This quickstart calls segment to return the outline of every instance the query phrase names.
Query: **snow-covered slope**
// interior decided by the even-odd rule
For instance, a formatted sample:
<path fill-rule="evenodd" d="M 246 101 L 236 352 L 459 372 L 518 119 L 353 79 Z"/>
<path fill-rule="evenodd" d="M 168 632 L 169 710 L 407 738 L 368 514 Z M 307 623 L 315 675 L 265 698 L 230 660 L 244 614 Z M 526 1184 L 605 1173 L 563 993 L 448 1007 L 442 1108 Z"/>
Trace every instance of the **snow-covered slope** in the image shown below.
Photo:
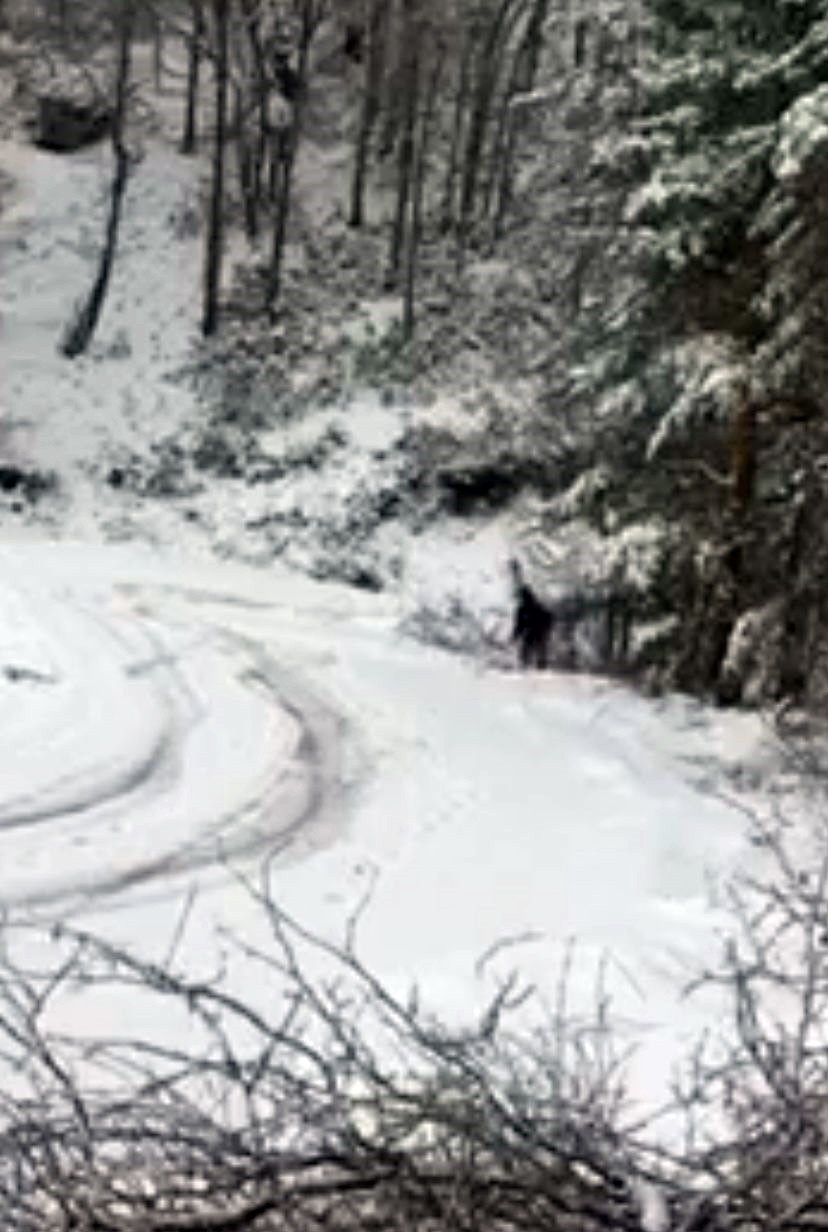
<path fill-rule="evenodd" d="M 766 735 L 757 717 L 718 718 L 681 702 L 653 704 L 596 679 L 496 671 L 399 639 L 394 605 L 384 598 L 296 579 L 286 572 L 194 565 L 145 550 L 31 542 L 2 549 L 3 596 L 0 749 L 0 893 L 6 903 L 30 903 L 50 917 L 70 913 L 148 954 L 164 954 L 188 889 L 200 888 L 184 951 L 199 966 L 213 962 L 222 945 L 215 926 L 257 936 L 254 906 L 230 870 L 250 868 L 277 852 L 273 886 L 280 902 L 315 931 L 341 940 L 349 917 L 369 892 L 359 934 L 363 960 L 395 988 L 418 980 L 428 1000 L 450 1019 L 461 1020 L 482 1003 L 497 971 L 516 963 L 550 997 L 570 944 L 576 945 L 570 992 L 573 1013 L 591 1013 L 602 967 L 619 1021 L 636 1026 L 638 1093 L 652 1101 L 663 1095 L 679 1041 L 685 1043 L 705 1024 L 704 1004 L 681 1005 L 680 985 L 697 964 L 716 955 L 721 917 L 710 906 L 715 883 L 751 857 L 744 816 L 698 784 L 701 771 L 720 783 L 724 769 L 767 756 Z M 481 974 L 479 962 L 491 946 L 511 940 Z M 110 1014 L 129 1013 L 122 999 Z"/>

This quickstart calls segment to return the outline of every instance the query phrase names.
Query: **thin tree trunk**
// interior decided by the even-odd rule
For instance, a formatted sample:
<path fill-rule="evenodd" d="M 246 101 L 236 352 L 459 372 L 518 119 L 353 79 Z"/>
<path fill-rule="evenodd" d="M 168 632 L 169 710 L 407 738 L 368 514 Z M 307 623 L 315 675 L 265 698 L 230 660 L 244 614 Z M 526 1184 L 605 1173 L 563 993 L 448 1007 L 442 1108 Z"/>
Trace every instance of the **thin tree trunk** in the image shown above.
<path fill-rule="evenodd" d="M 225 152 L 227 121 L 228 67 L 228 14 L 229 0 L 212 0 L 216 39 L 215 84 L 215 127 L 211 191 L 206 246 L 202 324 L 202 334 L 209 337 L 216 332 L 218 325 L 221 270 L 223 252 Z"/>
<path fill-rule="evenodd" d="M 535 0 L 515 62 L 515 74 L 507 99 L 502 147 L 498 153 L 499 163 L 493 167 L 492 183 L 495 187 L 491 239 L 494 246 L 502 235 L 504 219 L 511 205 L 513 185 L 513 172 L 518 140 L 518 128 L 520 117 L 513 104 L 518 94 L 531 94 L 535 85 L 542 41 L 543 31 L 549 8 L 549 0 Z"/>
<path fill-rule="evenodd" d="M 406 252 L 402 323 L 404 340 L 409 341 L 414 335 L 416 319 L 416 283 L 423 214 L 423 205 L 428 155 L 438 90 L 443 67 L 445 48 L 441 45 L 435 49 L 435 60 L 427 85 L 425 101 L 417 134 L 411 200 L 411 215 Z"/>
<path fill-rule="evenodd" d="M 420 66 L 420 25 L 414 10 L 415 0 L 403 0 L 403 18 L 402 45 L 404 58 L 402 68 L 402 131 L 399 139 L 397 167 L 397 190 L 395 214 L 392 227 L 388 261 L 384 283 L 386 290 L 392 290 L 397 286 L 405 243 L 406 224 L 412 181 L 419 88 Z"/>
<path fill-rule="evenodd" d="M 197 143 L 197 120 L 201 59 L 202 52 L 201 47 L 204 31 L 204 17 L 202 0 L 191 0 L 192 26 L 188 49 L 187 87 L 185 106 L 184 129 L 181 144 L 181 153 L 186 154 L 194 154 Z"/>
<path fill-rule="evenodd" d="M 455 220 L 455 199 L 465 119 L 469 98 L 471 79 L 471 66 L 475 44 L 474 27 L 469 25 L 465 31 L 461 56 L 457 92 L 454 104 L 450 142 L 441 208 L 441 228 L 444 232 L 450 230 Z"/>
<path fill-rule="evenodd" d="M 234 88 L 235 101 L 234 118 L 239 184 L 243 210 L 245 233 L 248 240 L 253 244 L 258 236 L 258 202 L 255 189 L 253 163 L 255 159 L 247 131 L 247 116 L 245 112 L 242 87 L 237 83 Z"/>
<path fill-rule="evenodd" d="M 86 351 L 93 337 L 100 318 L 114 265 L 124 197 L 131 167 L 131 160 L 125 144 L 125 132 L 134 14 L 133 0 L 118 0 L 118 59 L 115 104 L 111 134 L 111 138 L 115 164 L 105 236 L 97 274 L 88 297 L 60 344 L 60 352 L 68 358 L 74 358 Z"/>
<path fill-rule="evenodd" d="M 257 127 L 255 140 L 248 144 L 249 156 L 250 191 L 256 212 L 263 202 L 263 177 L 268 148 L 270 117 L 269 95 L 270 91 L 261 32 L 261 9 L 256 0 L 242 0 L 242 9 L 254 66 Z"/>
<path fill-rule="evenodd" d="M 402 117 L 401 100 L 403 90 L 400 77 L 404 77 L 405 51 L 405 12 L 411 0 L 391 0 L 389 16 L 389 35 L 390 45 L 393 56 L 393 63 L 387 67 L 380 111 L 383 117 L 383 121 L 378 143 L 378 159 L 383 162 L 394 151 L 397 141 Z M 402 10 L 402 18 L 403 34 L 399 30 L 400 10 Z"/>
<path fill-rule="evenodd" d="M 296 144 L 293 126 L 277 137 L 278 145 L 276 169 L 276 193 L 274 225 L 266 295 L 266 306 L 269 314 L 273 316 L 281 294 L 282 272 L 295 158 Z"/>
<path fill-rule="evenodd" d="M 485 182 L 480 196 L 481 202 L 479 214 L 487 218 L 491 213 L 495 190 L 500 180 L 513 128 L 512 102 L 521 89 L 521 83 L 526 74 L 524 67 L 524 53 L 526 34 L 526 30 L 514 51 L 505 87 L 501 96 L 487 162 Z M 508 47 L 512 34 L 522 15 L 520 9 L 511 15 L 512 19 L 500 40 L 502 49 Z M 501 64 L 505 58 L 505 50 L 501 55 Z"/>
<path fill-rule="evenodd" d="M 155 91 L 161 93 L 163 82 L 164 28 L 162 16 L 156 7 L 152 14 L 153 24 L 153 77 Z"/>
<path fill-rule="evenodd" d="M 477 200 L 477 192 L 483 148 L 502 58 L 502 43 L 504 28 L 515 0 L 501 0 L 489 26 L 479 52 L 474 95 L 463 162 L 460 196 L 458 238 L 459 261 L 468 240 L 468 235 Z"/>
<path fill-rule="evenodd" d="M 279 163 L 276 169 L 276 188 L 277 192 L 271 254 L 266 291 L 266 308 L 271 317 L 275 312 L 281 292 L 283 259 L 290 211 L 294 169 L 304 117 L 308 85 L 309 60 L 311 45 L 323 12 L 322 6 L 317 10 L 313 0 L 303 0 L 296 87 L 291 125 L 279 138 Z"/>
<path fill-rule="evenodd" d="M 744 522 L 752 507 L 755 491 L 757 468 L 757 419 L 756 406 L 745 383 L 738 389 L 733 422 L 731 448 L 731 492 L 734 511 L 739 522 Z"/>
<path fill-rule="evenodd" d="M 367 26 L 368 46 L 365 66 L 362 105 L 357 136 L 354 169 L 351 186 L 349 217 L 349 226 L 361 227 L 364 220 L 364 202 L 370 142 L 380 109 L 380 90 L 383 74 L 387 29 L 388 0 L 371 0 Z"/>

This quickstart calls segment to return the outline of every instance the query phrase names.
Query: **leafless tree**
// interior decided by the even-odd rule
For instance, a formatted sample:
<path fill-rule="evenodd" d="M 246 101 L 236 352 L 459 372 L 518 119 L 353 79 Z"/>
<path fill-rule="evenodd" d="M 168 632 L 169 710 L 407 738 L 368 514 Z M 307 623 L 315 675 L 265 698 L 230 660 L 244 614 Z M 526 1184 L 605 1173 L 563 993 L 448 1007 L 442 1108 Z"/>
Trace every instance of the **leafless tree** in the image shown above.
<path fill-rule="evenodd" d="M 60 345 L 61 354 L 73 359 L 86 351 L 96 330 L 103 307 L 115 260 L 124 198 L 132 164 L 132 159 L 126 143 L 126 130 L 132 37 L 134 18 L 134 0 L 116 0 L 115 11 L 117 26 L 118 49 L 114 105 L 111 126 L 111 140 L 115 166 L 110 193 L 109 208 L 104 241 L 96 276 L 88 296 L 64 335 Z"/>
<path fill-rule="evenodd" d="M 230 0 L 212 0 L 213 29 L 215 53 L 215 110 L 211 186 L 205 256 L 202 331 L 205 337 L 214 334 L 218 327 L 219 299 L 224 238 L 225 207 L 224 203 L 225 183 L 225 149 L 226 145 L 229 72 L 228 57 Z"/>
<path fill-rule="evenodd" d="M 183 133 L 181 143 L 181 152 L 185 154 L 194 154 L 197 143 L 197 126 L 199 91 L 203 50 L 205 20 L 202 0 L 190 0 L 190 18 L 191 22 L 187 46 L 188 60 Z"/>
<path fill-rule="evenodd" d="M 477 206 L 478 185 L 482 168 L 484 147 L 512 24 L 518 16 L 523 0 L 497 0 L 494 9 L 486 18 L 474 59 L 474 75 L 462 162 L 459 192 L 459 211 L 457 231 L 458 247 L 461 252 L 468 242 L 470 230 Z"/>
<path fill-rule="evenodd" d="M 415 148 L 413 161 L 410 212 L 405 257 L 402 327 L 404 340 L 410 340 L 414 335 L 416 308 L 416 281 L 423 224 L 424 200 L 429 154 L 440 83 L 444 66 L 445 46 L 435 28 L 431 27 L 423 36 L 424 45 L 430 56 L 431 63 L 426 82 L 425 94 L 415 134 Z"/>
<path fill-rule="evenodd" d="M 385 287 L 390 290 L 396 287 L 401 266 L 409 216 L 414 166 L 417 118 L 421 90 L 422 48 L 424 29 L 421 0 L 401 0 L 401 67 L 397 83 L 400 91 L 399 110 L 401 114 L 400 129 L 397 147 L 396 196 L 385 279 Z"/>
<path fill-rule="evenodd" d="M 381 107 L 381 86 L 386 73 L 385 61 L 389 32 L 391 0 L 369 0 L 366 27 L 367 48 L 364 58 L 363 83 L 355 147 L 354 168 L 351 184 L 349 218 L 349 224 L 354 227 L 362 226 L 365 212 L 364 200 L 371 140 Z"/>
<path fill-rule="evenodd" d="M 312 45 L 328 9 L 327 0 L 295 0 L 299 31 L 295 79 L 290 90 L 293 95 L 290 120 L 287 126 L 275 131 L 273 161 L 275 176 L 274 219 L 266 289 L 266 306 L 271 316 L 277 307 L 281 290 L 283 261 L 293 190 L 294 171 L 305 117 Z"/>
<path fill-rule="evenodd" d="M 503 93 L 491 157 L 486 189 L 485 212 L 492 215 L 492 239 L 496 242 L 501 233 L 512 195 L 512 179 L 518 134 L 523 110 L 515 105 L 522 97 L 531 96 L 536 80 L 544 31 L 551 0 L 533 0 L 513 56 L 507 87 Z"/>

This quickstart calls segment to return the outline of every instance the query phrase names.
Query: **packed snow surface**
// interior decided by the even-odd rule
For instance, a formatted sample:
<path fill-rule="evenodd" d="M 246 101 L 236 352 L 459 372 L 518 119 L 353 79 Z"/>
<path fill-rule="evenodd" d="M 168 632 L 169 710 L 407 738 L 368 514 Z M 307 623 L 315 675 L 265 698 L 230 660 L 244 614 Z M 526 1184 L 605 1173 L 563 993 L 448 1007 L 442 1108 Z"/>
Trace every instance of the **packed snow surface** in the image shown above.
<path fill-rule="evenodd" d="M 619 1017 L 639 1038 L 638 1081 L 647 1100 L 661 1097 L 676 1050 L 703 1025 L 708 1007 L 680 1002 L 681 982 L 718 948 L 713 882 L 739 865 L 751 849 L 743 815 L 700 786 L 700 766 L 714 779 L 724 766 L 757 752 L 761 725 L 747 716 L 721 720 L 686 702 L 653 704 L 601 680 L 495 670 L 401 639 L 394 604 L 386 598 L 304 580 L 280 568 L 264 571 L 190 564 L 143 549 L 29 541 L 2 546 L 0 606 L 0 893 L 6 905 L 28 905 L 49 917 L 71 915 L 157 957 L 169 943 L 185 895 L 199 891 L 188 928 L 194 961 L 209 964 L 223 926 L 244 936 L 256 912 L 234 870 L 255 868 L 276 852 L 274 888 L 280 904 L 321 935 L 341 940 L 349 917 L 367 896 L 359 931 L 360 956 L 395 989 L 417 980 L 426 998 L 451 1021 L 461 1021 L 482 1005 L 496 975 L 515 965 L 551 997 L 566 953 L 575 944 L 570 994 L 575 1012 L 591 1013 L 602 968 Z M 490 964 L 479 962 L 493 946 L 506 942 Z M 111 1006 L 112 1027 L 127 1007 Z"/>

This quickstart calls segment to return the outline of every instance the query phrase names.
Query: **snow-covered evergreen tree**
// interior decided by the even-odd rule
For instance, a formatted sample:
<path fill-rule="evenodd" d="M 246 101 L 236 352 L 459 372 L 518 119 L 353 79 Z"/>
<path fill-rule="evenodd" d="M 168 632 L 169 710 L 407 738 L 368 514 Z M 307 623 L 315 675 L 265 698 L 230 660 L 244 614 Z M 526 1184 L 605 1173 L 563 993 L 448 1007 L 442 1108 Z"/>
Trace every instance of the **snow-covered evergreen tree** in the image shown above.
<path fill-rule="evenodd" d="M 787 231 L 796 206 L 789 189 L 804 168 L 793 169 L 792 123 L 799 148 L 817 135 L 819 106 L 803 105 L 818 90 L 828 64 L 828 19 L 819 0 L 730 0 L 713 5 L 697 0 L 649 0 L 651 43 L 645 77 L 646 109 L 632 141 L 648 173 L 631 197 L 627 217 L 641 238 L 661 319 L 678 334 L 699 330 L 731 335 L 751 357 L 777 323 L 766 292 L 782 254 L 776 244 Z"/>
<path fill-rule="evenodd" d="M 819 693 L 812 680 L 824 651 L 826 619 L 817 598 L 827 566 L 814 533 L 816 511 L 825 505 L 817 472 L 828 456 L 825 391 L 828 387 L 828 215 L 823 204 L 828 186 L 828 17 L 819 0 L 648 0 L 640 114 L 626 139 L 613 146 L 609 163 L 637 174 L 624 214 L 642 273 L 641 290 L 603 350 L 614 359 L 603 405 L 616 408 L 617 419 L 636 414 L 646 437 L 640 486 L 650 507 L 663 508 L 665 472 L 672 492 L 669 517 L 685 531 L 687 578 L 676 679 L 693 687 L 722 684 L 744 613 L 780 600 L 773 635 L 760 653 L 767 690 Z"/>

